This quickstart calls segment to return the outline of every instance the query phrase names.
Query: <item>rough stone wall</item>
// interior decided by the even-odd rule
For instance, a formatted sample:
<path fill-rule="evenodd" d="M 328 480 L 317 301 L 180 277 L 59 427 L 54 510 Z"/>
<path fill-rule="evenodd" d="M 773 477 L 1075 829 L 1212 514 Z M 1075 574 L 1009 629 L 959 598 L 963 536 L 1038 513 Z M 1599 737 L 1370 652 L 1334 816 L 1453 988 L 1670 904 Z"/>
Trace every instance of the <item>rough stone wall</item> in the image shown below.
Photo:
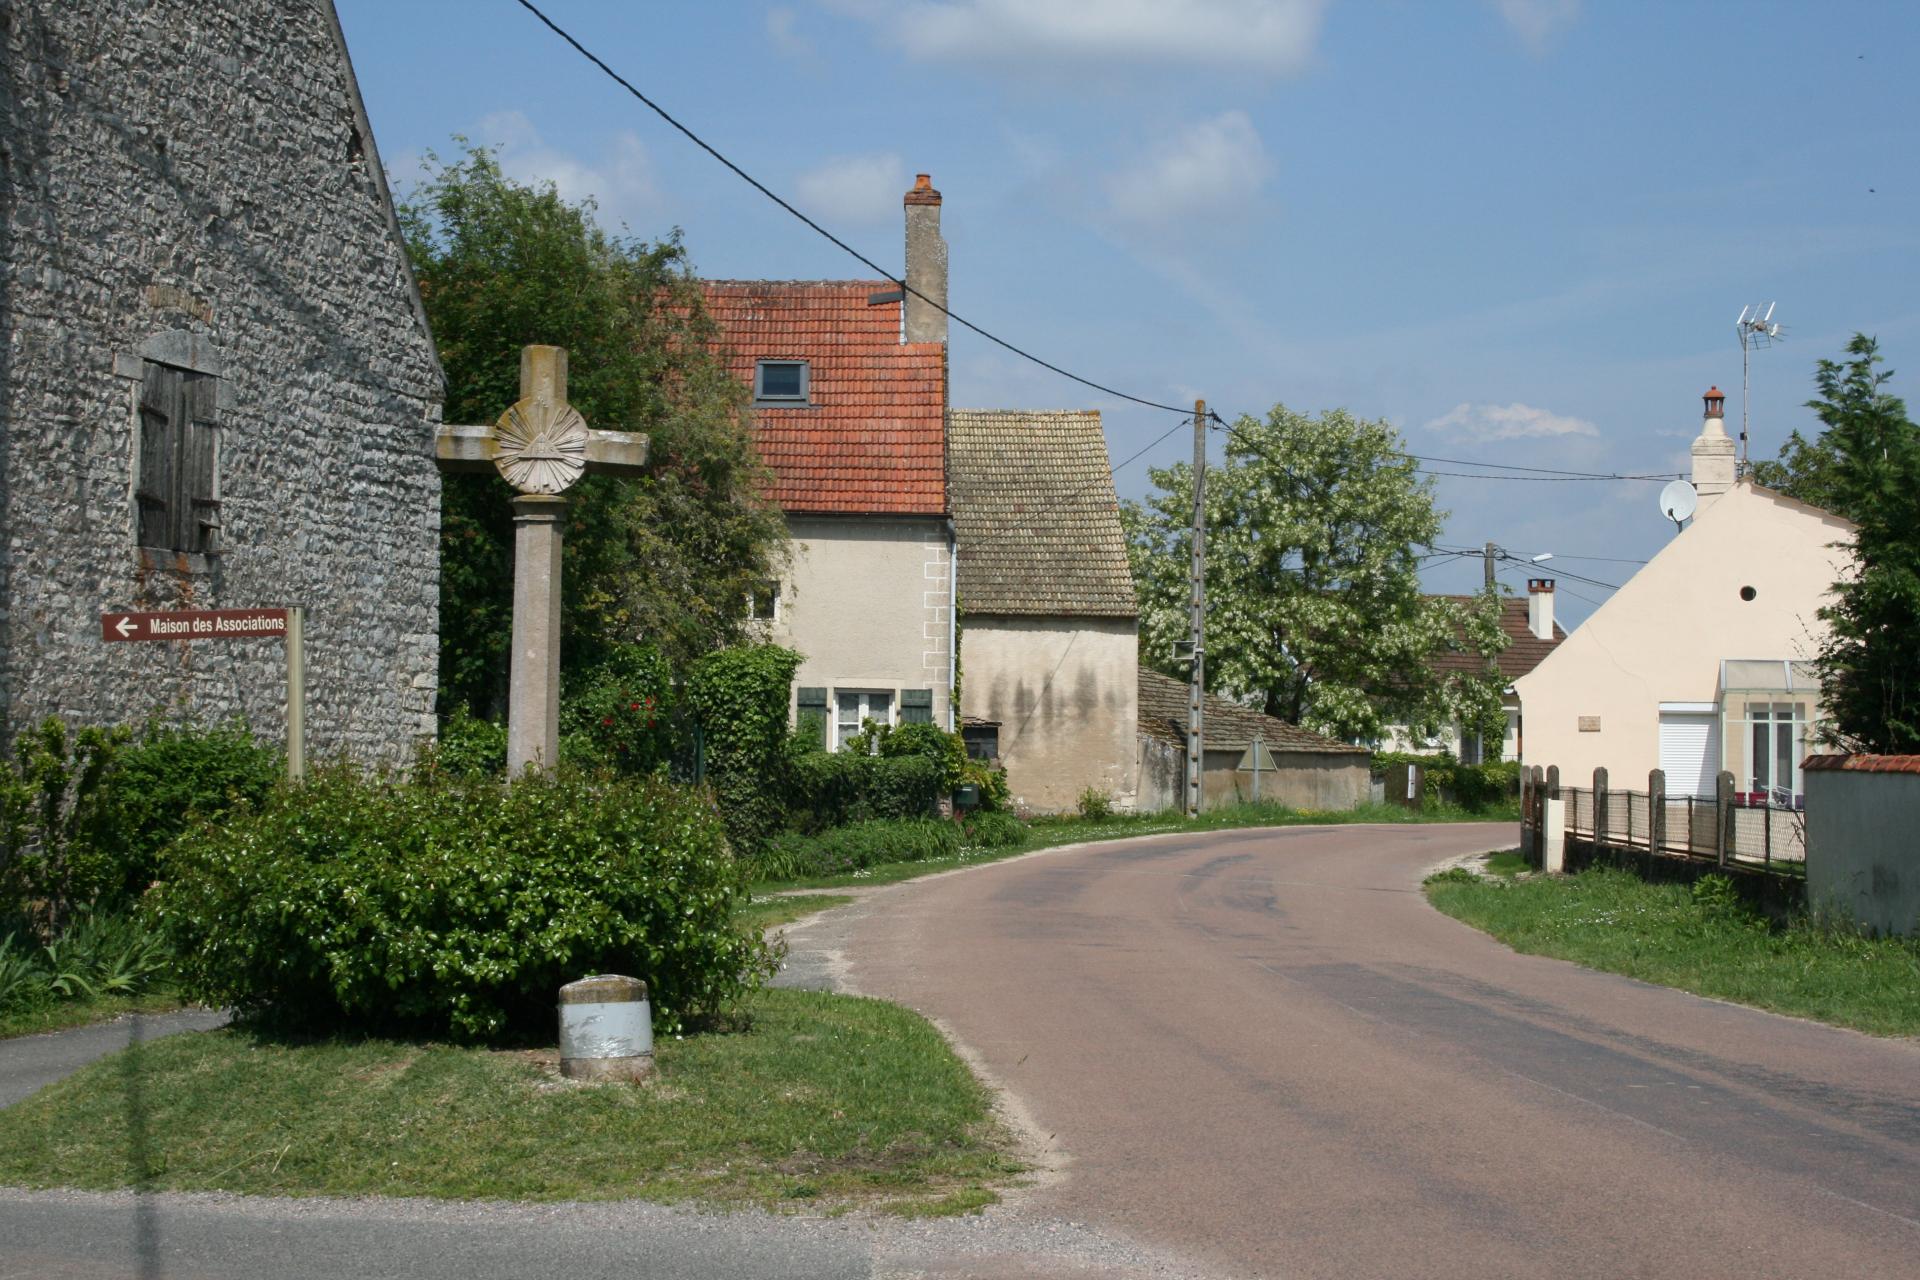
<path fill-rule="evenodd" d="M 0 320 L 7 342 L 0 349 L 0 712 L 9 736 L 49 712 L 91 723 L 135 721 L 157 710 L 206 722 L 239 715 L 264 736 L 284 731 L 284 647 L 276 641 L 103 644 L 97 616 L 104 610 L 306 605 L 309 747 L 316 755 L 397 760 L 431 727 L 436 678 L 438 481 L 432 446 L 443 388 L 329 0 L 6 0 L 0 10 Z M 224 533 L 218 555 L 149 554 L 137 548 L 133 490 L 141 352 L 193 349 L 221 368 L 218 477 Z"/>
<path fill-rule="evenodd" d="M 1118 809 L 1135 807 L 1138 775 L 1139 686 L 1135 619 L 1076 616 L 988 616 L 969 614 L 964 617 L 961 641 L 963 714 L 999 723 L 998 748 L 1014 803 L 1037 812 L 1071 812 L 1088 788 L 1106 793 Z"/>

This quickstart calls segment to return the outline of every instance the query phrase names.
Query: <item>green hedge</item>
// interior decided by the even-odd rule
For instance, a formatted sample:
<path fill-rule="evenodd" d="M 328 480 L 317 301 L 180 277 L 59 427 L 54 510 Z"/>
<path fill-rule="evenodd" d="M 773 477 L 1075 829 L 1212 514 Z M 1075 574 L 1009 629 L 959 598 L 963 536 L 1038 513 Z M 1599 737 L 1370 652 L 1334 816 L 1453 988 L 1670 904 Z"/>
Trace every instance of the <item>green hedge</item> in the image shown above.
<path fill-rule="evenodd" d="M 792 679 L 802 660 L 798 653 L 772 645 L 721 650 L 700 660 L 692 668 L 684 689 L 685 700 L 705 732 L 706 777 L 716 793 L 729 835 L 743 854 L 758 851 L 766 839 L 785 825 L 787 813 L 786 779 L 788 716 Z"/>
<path fill-rule="evenodd" d="M 809 832 L 878 819 L 918 818 L 931 814 L 940 795 L 945 791 L 942 767 L 923 756 L 871 756 L 850 751 L 832 752 L 806 750 L 790 754 L 787 763 L 792 823 Z"/>
<path fill-rule="evenodd" d="M 293 1027 L 485 1038 L 520 1029 L 550 1034 L 558 986 L 595 972 L 623 972 L 648 981 L 656 1028 L 668 1032 L 741 996 L 773 968 L 766 947 L 731 928 L 730 916 L 743 881 L 717 817 L 697 792 L 666 783 L 568 771 L 528 776 L 508 788 L 493 780 L 426 772 L 412 779 L 372 778 L 340 766 L 320 771 L 304 786 L 280 789 L 260 808 L 180 839 L 165 856 L 166 881 L 153 893 L 152 908 L 178 953 L 187 994 Z"/>
<path fill-rule="evenodd" d="M 111 912 L 128 908 L 157 876 L 159 853 L 195 821 L 216 819 L 263 799 L 277 783 L 285 766 L 279 748 L 258 741 L 239 723 L 209 729 L 151 721 L 140 728 L 70 728 L 59 718 L 49 718 L 17 738 L 12 758 L 0 763 L 0 918 L 22 917 L 39 938 L 59 934 L 68 915 L 88 906 Z"/>
<path fill-rule="evenodd" d="M 1378 773 L 1395 764 L 1416 764 L 1424 769 L 1424 796 L 1428 803 L 1451 803 L 1469 812 L 1484 812 L 1508 808 L 1516 802 L 1520 766 L 1514 761 L 1500 761 L 1477 765 L 1463 765 L 1450 753 L 1376 752 L 1373 757 L 1373 770 Z"/>

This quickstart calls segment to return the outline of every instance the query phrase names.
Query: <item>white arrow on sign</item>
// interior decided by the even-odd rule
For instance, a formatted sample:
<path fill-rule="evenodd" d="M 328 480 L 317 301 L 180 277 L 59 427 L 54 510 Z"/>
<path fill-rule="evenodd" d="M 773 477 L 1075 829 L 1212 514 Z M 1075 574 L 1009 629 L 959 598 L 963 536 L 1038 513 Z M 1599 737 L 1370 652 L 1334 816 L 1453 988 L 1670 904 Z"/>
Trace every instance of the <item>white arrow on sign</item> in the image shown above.
<path fill-rule="evenodd" d="M 124 617 L 115 625 L 115 630 L 124 638 L 139 628 L 132 622 L 130 618 Z"/>

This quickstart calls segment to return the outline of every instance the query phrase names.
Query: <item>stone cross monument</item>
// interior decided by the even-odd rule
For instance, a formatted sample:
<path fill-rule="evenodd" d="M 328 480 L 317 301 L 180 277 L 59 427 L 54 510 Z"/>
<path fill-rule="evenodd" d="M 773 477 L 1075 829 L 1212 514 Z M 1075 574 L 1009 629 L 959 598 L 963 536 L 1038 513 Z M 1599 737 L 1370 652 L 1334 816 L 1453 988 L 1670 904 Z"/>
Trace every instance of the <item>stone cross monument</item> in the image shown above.
<path fill-rule="evenodd" d="M 437 431 L 436 456 L 442 471 L 467 472 L 494 469 L 514 488 L 515 553 L 510 669 L 508 771 L 516 777 L 530 767 L 551 767 L 557 762 L 563 520 L 567 499 L 561 495 L 587 471 L 626 476 L 642 474 L 649 453 L 647 435 L 590 429 L 581 414 L 567 402 L 567 353 L 562 347 L 528 345 L 521 350 L 520 398 L 490 426 L 443 425 Z"/>

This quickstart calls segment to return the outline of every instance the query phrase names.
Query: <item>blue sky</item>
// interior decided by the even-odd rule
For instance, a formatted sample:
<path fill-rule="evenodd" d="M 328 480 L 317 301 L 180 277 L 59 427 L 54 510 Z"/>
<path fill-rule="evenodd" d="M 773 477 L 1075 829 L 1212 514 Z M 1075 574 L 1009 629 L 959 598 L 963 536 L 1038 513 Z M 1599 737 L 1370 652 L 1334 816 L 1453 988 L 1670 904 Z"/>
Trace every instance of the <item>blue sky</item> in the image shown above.
<path fill-rule="evenodd" d="M 1731 390 L 1727 416 L 1737 423 L 1741 363 L 1733 324 L 1743 303 L 1776 300 L 1787 340 L 1753 356 L 1753 455 L 1770 457 L 1792 427 L 1811 432 L 1811 371 L 1858 330 L 1876 334 L 1909 400 L 1920 355 L 1920 120 L 1912 101 L 1920 5 L 1467 0 L 1391 3 L 1288 0 L 728 0 L 671 5 L 545 0 L 546 12 L 718 149 L 885 266 L 901 261 L 901 194 L 921 171 L 943 192 L 954 312 L 1093 380 L 1166 404 L 1204 398 L 1221 414 L 1340 407 L 1394 422 L 1417 454 L 1609 472 L 1682 472 L 1708 384 Z M 650 239 L 681 227 L 697 270 L 710 277 L 847 278 L 871 274 L 774 207 L 594 70 L 511 0 L 336 0 L 385 164 L 402 184 L 456 133 L 498 147 L 508 172 L 598 199 L 604 221 Z M 1607 593 L 1566 573 L 1617 583 L 1633 566 L 1571 557 L 1646 558 L 1670 535 L 1651 484 L 1486 481 L 1440 478 L 1448 544 L 1555 553 L 1563 622 L 1578 621 Z M 1172 416 L 1088 391 L 957 330 L 952 345 L 953 403 L 966 407 L 1101 408 L 1116 462 L 1173 426 Z M 1116 477 L 1123 497 L 1147 490 L 1146 470 L 1191 450 L 1179 432 Z M 1479 560 L 1439 560 L 1427 573 L 1433 590 L 1471 590 Z"/>

